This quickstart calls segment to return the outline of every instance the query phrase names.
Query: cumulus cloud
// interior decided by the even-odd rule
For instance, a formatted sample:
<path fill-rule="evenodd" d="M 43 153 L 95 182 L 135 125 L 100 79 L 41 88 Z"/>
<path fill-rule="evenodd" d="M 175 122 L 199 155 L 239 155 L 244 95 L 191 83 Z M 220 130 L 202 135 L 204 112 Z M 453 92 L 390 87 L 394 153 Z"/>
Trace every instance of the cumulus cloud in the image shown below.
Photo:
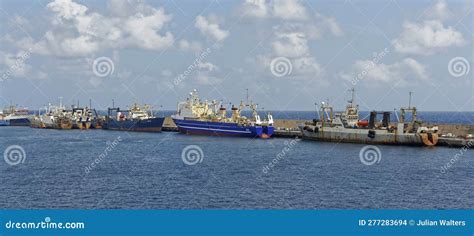
<path fill-rule="evenodd" d="M 246 0 L 241 7 L 242 14 L 248 17 L 263 18 L 271 17 L 286 20 L 304 20 L 308 18 L 307 10 L 301 3 L 299 0 Z"/>
<path fill-rule="evenodd" d="M 268 14 L 268 9 L 269 7 L 267 5 L 266 0 L 247 0 L 243 3 L 242 8 L 242 13 L 246 15 L 247 16 L 261 18 L 267 17 L 269 13 Z"/>
<path fill-rule="evenodd" d="M 291 72 L 292 73 L 280 78 L 295 79 L 303 79 L 322 78 L 323 70 L 322 66 L 317 61 L 315 57 L 311 55 L 308 44 L 308 40 L 306 35 L 304 32 L 285 29 L 277 29 L 271 43 L 271 51 L 265 54 L 258 56 L 258 60 L 265 70 L 271 71 L 272 60 L 279 57 L 283 57 L 289 60 L 291 65 Z"/>
<path fill-rule="evenodd" d="M 447 7 L 447 5 L 445 1 L 438 1 L 430 8 L 426 11 L 426 13 L 425 17 L 428 19 L 446 20 L 446 19 L 450 18 L 450 13 Z"/>
<path fill-rule="evenodd" d="M 300 20 L 307 19 L 308 15 L 307 16 L 306 8 L 297 0 L 274 0 L 273 5 L 273 14 L 275 17 L 280 18 L 286 20 Z"/>
<path fill-rule="evenodd" d="M 167 32 L 162 35 L 156 33 L 161 30 L 165 24 L 171 20 L 171 15 L 166 15 L 163 8 L 157 10 L 152 8 L 152 13 L 148 15 L 145 15 L 141 13 L 136 14 L 128 19 L 125 23 L 124 31 L 130 34 L 128 41 L 136 46 L 142 47 L 146 49 L 157 50 L 168 48 L 173 45 L 174 40 L 173 35 L 169 32 Z"/>
<path fill-rule="evenodd" d="M 217 68 L 217 66 L 209 62 L 201 62 L 197 64 L 198 68 L 203 70 L 210 71 L 215 71 Z"/>
<path fill-rule="evenodd" d="M 31 71 L 32 67 L 24 62 L 29 58 L 29 52 L 25 52 L 23 51 L 16 54 L 7 53 L 3 54 L 0 58 L 0 65 L 3 65 L 6 69 L 7 70 L 3 71 L 2 76 L 0 80 L 7 80 L 10 75 L 16 77 L 24 77 L 28 75 Z"/>
<path fill-rule="evenodd" d="M 328 17 L 318 13 L 316 15 L 316 24 L 320 27 L 318 28 L 326 29 L 334 35 L 337 36 L 341 36 L 343 35 L 343 31 L 334 17 Z"/>
<path fill-rule="evenodd" d="M 293 28 L 294 31 L 303 31 L 309 39 L 318 39 L 325 35 L 341 36 L 344 34 L 337 20 L 333 17 L 326 16 L 320 13 L 316 13 L 312 15 L 308 14 L 307 10 L 301 1 L 295 0 L 246 0 L 240 7 L 241 14 L 248 18 L 267 19 L 279 19 L 284 20 L 279 27 L 284 28 Z"/>
<path fill-rule="evenodd" d="M 349 72 L 342 72 L 338 74 L 338 77 L 350 82 L 354 85 L 360 82 L 371 85 L 376 84 L 394 84 L 405 85 L 409 81 L 413 82 L 417 80 L 429 80 L 429 75 L 425 67 L 413 58 L 407 58 L 401 61 L 392 64 L 376 63 L 371 60 L 360 60 L 356 61 Z"/>
<path fill-rule="evenodd" d="M 296 0 L 246 0 L 241 6 L 241 10 L 245 17 L 264 19 L 279 19 L 283 21 L 273 28 L 274 35 L 270 40 L 271 47 L 269 51 L 254 58 L 250 58 L 246 61 L 262 66 L 265 70 L 269 71 L 273 59 L 283 57 L 289 60 L 291 64 L 291 74 L 279 78 L 309 79 L 316 78 L 321 79 L 324 72 L 322 67 L 311 53 L 308 45 L 310 40 L 318 39 L 326 35 L 342 36 L 343 32 L 335 18 L 327 16 L 317 13 L 310 15 L 307 10 L 302 1 Z"/>
<path fill-rule="evenodd" d="M 55 0 L 47 5 L 47 8 L 53 12 L 58 16 L 58 20 L 63 18 L 67 20 L 70 20 L 78 16 L 82 15 L 86 14 L 85 13 L 88 9 L 87 7 L 80 4 L 75 3 L 70 0 Z"/>
<path fill-rule="evenodd" d="M 300 32 L 296 32 L 282 33 L 280 32 L 276 34 L 276 40 L 272 44 L 273 51 L 277 56 L 294 57 L 298 57 L 303 56 L 308 54 L 309 49 L 307 44 L 307 40 L 304 34 Z"/>
<path fill-rule="evenodd" d="M 111 0 L 107 3 L 108 15 L 98 13 L 92 11 L 85 6 L 70 0 L 55 0 L 47 5 L 47 9 L 53 13 L 50 29 L 45 33 L 43 38 L 36 42 L 32 42 L 33 46 L 34 52 L 47 55 L 52 55 L 62 57 L 70 57 L 90 55 L 99 51 L 107 49 L 126 48 L 139 48 L 147 50 L 162 50 L 172 47 L 174 42 L 174 36 L 169 32 L 162 32 L 166 26 L 171 20 L 172 16 L 165 13 L 163 8 L 155 8 L 140 2 L 133 3 L 135 7 L 131 7 L 127 1 L 123 0 Z"/>
<path fill-rule="evenodd" d="M 229 32 L 220 28 L 219 24 L 216 22 L 211 22 L 211 20 L 199 14 L 196 18 L 195 23 L 195 27 L 200 30 L 201 33 L 207 37 L 211 39 L 215 40 L 219 42 L 223 41 L 229 34 Z"/>
<path fill-rule="evenodd" d="M 199 42 L 195 41 L 189 41 L 184 39 L 179 41 L 179 45 L 178 46 L 180 50 L 185 51 L 198 52 L 202 51 L 202 46 Z"/>
<path fill-rule="evenodd" d="M 443 21 L 449 17 L 449 11 L 445 2 L 444 1 L 440 1 L 428 10 L 423 21 L 418 23 L 414 22 L 405 22 L 403 25 L 403 30 L 399 37 L 391 41 L 396 51 L 402 53 L 422 55 L 429 55 L 443 50 L 449 47 L 457 46 L 461 46 L 465 44 L 465 40 L 462 33 L 450 26 L 445 26 Z"/>
<path fill-rule="evenodd" d="M 195 81 L 199 84 L 207 85 L 214 84 L 222 82 L 221 78 L 220 77 L 220 72 L 219 67 L 209 62 L 199 62 L 197 66 L 197 69 L 195 77 Z"/>
<path fill-rule="evenodd" d="M 441 21 L 426 21 L 420 24 L 407 22 L 403 24 L 403 31 L 399 38 L 392 41 L 393 45 L 398 52 L 425 55 L 429 55 L 451 46 L 462 46 L 465 42 L 462 34 L 451 27 L 445 27 Z"/>
<path fill-rule="evenodd" d="M 44 67 L 35 68 L 27 63 L 31 56 L 31 49 L 26 50 L 19 50 L 16 54 L 10 53 L 2 53 L 0 56 L 0 82 L 5 81 L 10 79 L 10 77 L 20 78 L 43 79 L 47 79 L 48 75 L 44 71 Z"/>

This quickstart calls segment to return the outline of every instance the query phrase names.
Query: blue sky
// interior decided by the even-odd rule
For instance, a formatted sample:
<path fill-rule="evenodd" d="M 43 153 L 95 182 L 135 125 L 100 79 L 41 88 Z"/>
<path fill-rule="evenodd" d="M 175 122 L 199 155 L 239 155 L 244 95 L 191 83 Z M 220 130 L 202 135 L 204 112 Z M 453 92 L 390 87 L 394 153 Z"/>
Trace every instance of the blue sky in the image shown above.
<path fill-rule="evenodd" d="M 203 98 L 220 100 L 237 103 L 245 98 L 247 87 L 251 98 L 266 110 L 314 110 L 314 103 L 329 100 L 337 108 L 342 108 L 349 97 L 347 90 L 355 86 L 358 103 L 362 110 L 391 110 L 407 105 L 409 90 L 414 92 L 413 102 L 420 110 L 435 111 L 474 111 L 474 92 L 472 64 L 474 55 L 473 39 L 474 3 L 470 1 L 316 1 L 280 0 L 216 1 L 137 1 L 133 0 L 83 1 L 62 0 L 50 1 L 2 1 L 0 3 L 0 69 L 1 105 L 16 104 L 34 109 L 49 103 L 56 103 L 61 96 L 68 105 L 78 100 L 85 105 L 91 98 L 96 108 L 104 109 L 111 106 L 111 101 L 123 106 L 136 102 L 145 103 L 168 110 L 175 109 L 177 102 L 186 98 L 190 90 L 197 88 Z"/>

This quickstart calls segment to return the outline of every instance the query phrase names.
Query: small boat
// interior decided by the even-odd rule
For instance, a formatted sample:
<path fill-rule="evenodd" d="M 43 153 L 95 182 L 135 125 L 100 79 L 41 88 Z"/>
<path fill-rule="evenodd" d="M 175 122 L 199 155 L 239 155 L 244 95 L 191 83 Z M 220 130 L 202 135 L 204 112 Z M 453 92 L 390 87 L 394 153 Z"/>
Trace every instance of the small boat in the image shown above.
<path fill-rule="evenodd" d="M 252 103 L 246 104 L 241 102 L 238 108 L 232 105 L 231 110 L 231 117 L 227 117 L 226 108 L 214 101 L 210 102 L 201 102 L 195 89 L 190 93 L 190 97 L 184 102 L 180 102 L 178 105 L 177 113 L 171 117 L 181 133 L 190 134 L 216 136 L 232 136 L 241 137 L 264 138 L 270 138 L 273 134 L 274 129 L 273 124 L 273 117 L 269 113 L 266 120 L 262 120 L 257 112 L 257 105 Z M 251 109 L 252 118 L 248 118 L 240 114 L 246 107 Z"/>
<path fill-rule="evenodd" d="M 108 130 L 134 131 L 149 132 L 161 132 L 163 123 L 164 121 L 164 117 L 154 117 L 153 113 L 148 105 L 141 107 L 137 104 L 135 104 L 128 110 L 122 110 L 119 108 L 108 108 L 108 113 L 105 119 L 101 125 L 103 129 Z M 98 123 L 102 123 L 99 120 Z"/>

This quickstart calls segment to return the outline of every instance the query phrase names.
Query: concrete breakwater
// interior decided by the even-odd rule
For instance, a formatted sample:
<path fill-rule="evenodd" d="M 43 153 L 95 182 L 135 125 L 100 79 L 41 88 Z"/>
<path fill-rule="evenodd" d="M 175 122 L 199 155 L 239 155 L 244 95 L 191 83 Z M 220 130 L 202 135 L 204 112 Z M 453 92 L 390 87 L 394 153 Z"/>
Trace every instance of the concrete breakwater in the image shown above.
<path fill-rule="evenodd" d="M 429 126 L 438 126 L 439 130 L 439 139 L 438 144 L 439 146 L 462 147 L 474 142 L 474 125 L 464 124 L 434 124 L 430 123 Z M 274 122 L 275 132 L 273 136 L 276 137 L 283 137 L 288 138 L 301 137 L 301 133 L 299 130 L 298 125 L 306 122 L 310 122 L 310 120 L 302 120 L 280 119 L 275 119 Z M 163 131 L 173 132 L 177 132 L 179 130 L 170 117 L 166 117 L 163 126 Z"/>

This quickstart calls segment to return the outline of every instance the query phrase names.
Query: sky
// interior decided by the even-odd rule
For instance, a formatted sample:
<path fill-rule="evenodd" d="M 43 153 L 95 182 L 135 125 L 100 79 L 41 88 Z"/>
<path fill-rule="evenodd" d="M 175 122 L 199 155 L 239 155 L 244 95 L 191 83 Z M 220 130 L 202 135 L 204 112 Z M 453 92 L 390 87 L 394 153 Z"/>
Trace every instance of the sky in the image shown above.
<path fill-rule="evenodd" d="M 197 89 L 202 99 L 222 100 L 224 104 L 237 103 L 246 99 L 248 89 L 249 98 L 265 110 L 315 110 L 315 104 L 327 101 L 342 110 L 350 96 L 349 89 L 354 88 L 356 101 L 362 110 L 390 110 L 408 105 L 408 93 L 413 92 L 412 104 L 422 111 L 474 111 L 474 88 L 472 67 L 474 60 L 474 1 L 410 1 L 406 0 L 372 1 L 247 0 L 243 1 L 217 0 L 179 0 L 155 1 L 118 0 L 98 1 L 64 0 L 0 0 L 0 106 L 15 104 L 35 110 L 49 103 L 57 104 L 61 96 L 65 104 L 88 104 L 90 99 L 95 108 L 102 109 L 116 105 L 124 107 L 136 102 L 150 104 L 156 109 L 175 110 L 177 102 L 185 100 L 191 90 Z"/>

